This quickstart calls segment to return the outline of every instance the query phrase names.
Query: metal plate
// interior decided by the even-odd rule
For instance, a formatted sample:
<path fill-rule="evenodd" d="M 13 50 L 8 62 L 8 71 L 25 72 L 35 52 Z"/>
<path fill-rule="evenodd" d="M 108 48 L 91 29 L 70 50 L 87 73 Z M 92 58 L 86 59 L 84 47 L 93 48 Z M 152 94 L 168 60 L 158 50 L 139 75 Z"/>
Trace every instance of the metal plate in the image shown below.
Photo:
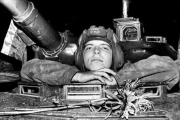
<path fill-rule="evenodd" d="M 87 100 L 98 99 L 104 97 L 103 90 L 103 85 L 101 84 L 68 84 L 70 85 L 65 85 L 63 86 L 63 90 L 64 98 L 68 100 Z"/>

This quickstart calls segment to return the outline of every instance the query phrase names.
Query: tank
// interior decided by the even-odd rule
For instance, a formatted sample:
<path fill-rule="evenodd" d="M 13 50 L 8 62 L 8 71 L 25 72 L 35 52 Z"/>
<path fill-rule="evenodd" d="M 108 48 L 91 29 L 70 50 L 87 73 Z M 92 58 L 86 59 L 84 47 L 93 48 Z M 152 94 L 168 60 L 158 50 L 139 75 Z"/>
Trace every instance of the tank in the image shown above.
<path fill-rule="evenodd" d="M 49 59 L 61 62 L 67 64 L 74 65 L 74 53 L 77 48 L 77 41 L 79 36 L 75 36 L 68 31 L 63 33 L 60 32 L 54 29 L 45 19 L 38 11 L 38 10 L 33 3 L 26 0 L 1 0 L 0 3 L 11 13 L 14 23 L 28 35 L 35 44 L 32 47 L 34 51 L 36 57 L 42 59 Z M 127 10 L 128 12 L 128 2 L 124 1 L 123 2 L 123 14 L 122 18 L 117 18 L 113 19 L 113 22 L 116 33 L 120 40 L 118 44 L 122 47 L 124 54 L 125 61 L 130 61 L 133 63 L 146 58 L 154 54 L 162 56 L 168 56 L 175 60 L 177 59 L 177 51 L 173 49 L 172 45 L 167 44 L 165 38 L 162 36 L 143 36 L 144 29 L 140 22 L 138 18 L 128 17 Z M 28 53 L 31 54 L 33 53 Z"/>
<path fill-rule="evenodd" d="M 115 115 L 111 114 L 113 110 L 118 109 L 112 105 L 118 104 L 112 100 L 110 103 L 105 103 L 105 108 L 111 111 L 97 112 L 102 108 L 97 105 L 94 108 L 93 103 L 95 102 L 90 100 L 94 97 L 98 98 L 104 96 L 103 89 L 104 91 L 104 85 L 100 84 L 96 85 L 88 85 L 84 84 L 79 87 L 79 84 L 72 84 L 64 86 L 49 86 L 44 84 L 34 83 L 25 83 L 16 81 L 18 77 L 12 74 L 8 74 L 8 78 L 4 78 L 6 82 L 0 81 L 2 82 L 1 86 L 8 86 L 9 84 L 8 79 L 14 80 L 18 86 L 18 88 L 14 88 L 11 90 L 5 90 L 6 92 L 0 94 L 0 107 L 2 111 L 11 111 L 9 112 L 0 112 L 0 118 L 7 119 L 52 119 L 75 120 L 81 120 L 85 119 L 90 120 L 94 119 L 97 120 L 102 120 L 106 119 L 119 120 L 119 114 Z M 35 43 L 32 47 L 35 54 L 34 58 L 55 60 L 67 64 L 74 65 L 74 53 L 77 48 L 77 37 L 72 34 L 68 31 L 62 33 L 54 29 L 44 18 L 37 10 L 32 2 L 25 0 L 0 0 L 0 2 L 12 15 L 15 25 L 24 31 L 27 35 Z M 139 20 L 132 17 L 127 16 L 125 11 L 122 18 L 114 19 L 114 28 L 116 29 L 116 33 L 119 39 L 118 44 L 121 46 L 125 56 L 125 61 L 129 61 L 134 62 L 144 59 L 154 54 L 164 56 L 168 56 L 175 60 L 177 59 L 177 52 L 171 46 L 167 44 L 165 38 L 162 36 L 143 36 L 142 28 L 141 24 Z M 132 120 L 142 120 L 146 119 L 157 120 L 155 119 L 164 120 L 168 120 L 167 113 L 166 111 L 153 111 L 149 112 L 138 113 L 137 116 L 130 116 L 129 119 Z M 157 98 L 157 108 L 162 108 L 164 96 L 160 93 L 167 94 L 163 87 L 157 88 L 157 94 L 155 91 L 155 95 Z M 82 93 L 82 89 L 86 89 L 86 92 Z M 80 101 L 86 97 L 88 98 L 84 101 Z M 178 103 L 176 102 L 172 102 L 171 98 L 169 103 Z M 124 4 L 128 0 L 123 0 Z M 107 88 L 113 90 L 115 88 Z M 70 98 L 72 100 L 65 101 Z M 122 5 L 127 6 L 127 3 Z M 151 86 L 157 86 L 156 84 Z M 168 102 L 167 98 L 165 102 Z M 79 108 L 80 105 L 83 108 Z M 83 98 L 80 100 L 78 99 Z"/>

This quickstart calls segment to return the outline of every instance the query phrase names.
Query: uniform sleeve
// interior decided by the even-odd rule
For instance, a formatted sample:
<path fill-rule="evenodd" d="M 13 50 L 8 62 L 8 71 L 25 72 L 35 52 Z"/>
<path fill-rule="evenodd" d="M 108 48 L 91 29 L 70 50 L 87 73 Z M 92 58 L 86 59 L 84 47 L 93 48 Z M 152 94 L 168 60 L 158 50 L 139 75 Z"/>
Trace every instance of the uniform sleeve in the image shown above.
<path fill-rule="evenodd" d="M 47 60 L 34 59 L 25 63 L 22 67 L 21 72 L 21 76 L 23 81 L 42 82 L 51 85 L 58 85 L 67 84 L 71 83 L 71 80 L 74 75 L 79 71 L 75 66 L 72 66 L 55 61 Z"/>
<path fill-rule="evenodd" d="M 162 82 L 167 84 L 167 89 L 169 89 L 169 90 L 179 82 L 179 69 L 177 63 L 169 57 L 167 56 L 161 56 L 153 55 L 146 59 L 141 60 L 135 63 L 126 65 L 127 66 L 117 72 L 118 77 L 117 81 L 120 86 L 125 81 L 129 79 L 134 80 L 138 78 L 140 79 L 140 82 Z"/>

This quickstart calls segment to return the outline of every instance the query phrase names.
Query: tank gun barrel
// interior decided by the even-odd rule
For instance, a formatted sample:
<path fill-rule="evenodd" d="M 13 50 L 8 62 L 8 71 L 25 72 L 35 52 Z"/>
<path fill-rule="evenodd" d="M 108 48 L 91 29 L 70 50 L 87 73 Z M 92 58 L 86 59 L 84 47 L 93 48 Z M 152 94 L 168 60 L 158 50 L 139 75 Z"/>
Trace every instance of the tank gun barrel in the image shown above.
<path fill-rule="evenodd" d="M 62 40 L 60 35 L 59 34 L 43 17 L 34 6 L 34 4 L 33 3 L 26 0 L 0 0 L 0 2 L 3 6 L 9 10 L 12 15 L 14 22 L 25 31 L 30 38 L 32 38 L 33 41 L 42 48 L 47 51 L 55 51 L 60 48 Z"/>

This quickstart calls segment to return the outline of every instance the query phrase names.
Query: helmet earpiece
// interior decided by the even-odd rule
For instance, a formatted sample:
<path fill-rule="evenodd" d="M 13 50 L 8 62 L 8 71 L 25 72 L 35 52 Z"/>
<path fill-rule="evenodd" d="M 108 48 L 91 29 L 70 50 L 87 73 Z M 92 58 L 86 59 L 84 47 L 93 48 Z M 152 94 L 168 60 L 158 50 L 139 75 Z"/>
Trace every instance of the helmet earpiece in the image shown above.
<path fill-rule="evenodd" d="M 76 51 L 75 54 L 75 65 L 81 70 L 79 71 L 83 71 L 84 73 L 85 70 L 83 56 L 83 50 L 82 46 L 79 46 Z"/>
<path fill-rule="evenodd" d="M 114 71 L 118 71 L 116 70 L 121 67 L 123 65 L 124 61 L 124 55 L 122 50 L 120 46 L 119 44 L 118 46 L 118 40 L 117 36 L 113 33 L 113 39 L 112 37 L 113 40 L 112 45 L 113 59 L 112 68 Z"/>

